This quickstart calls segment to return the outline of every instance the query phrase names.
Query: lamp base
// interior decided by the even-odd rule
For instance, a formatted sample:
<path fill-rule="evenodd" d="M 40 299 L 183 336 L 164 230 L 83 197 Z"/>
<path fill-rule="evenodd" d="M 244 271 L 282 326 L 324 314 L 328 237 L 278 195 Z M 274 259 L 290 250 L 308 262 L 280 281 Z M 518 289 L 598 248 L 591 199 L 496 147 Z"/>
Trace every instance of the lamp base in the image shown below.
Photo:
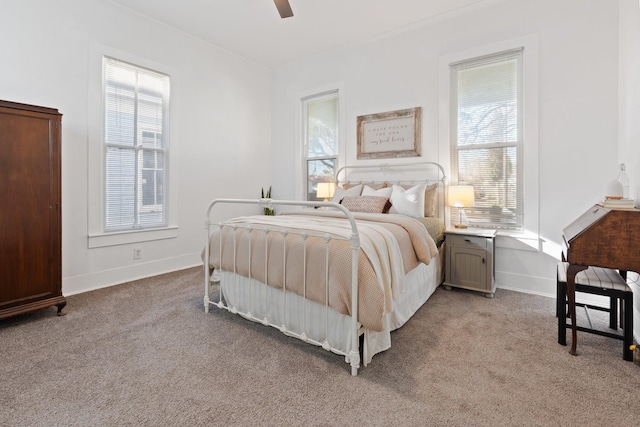
<path fill-rule="evenodd" d="M 458 208 L 459 214 L 459 219 L 458 224 L 455 224 L 454 227 L 460 229 L 464 229 L 468 228 L 468 219 L 463 207 L 459 207 L 461 208 Z"/>

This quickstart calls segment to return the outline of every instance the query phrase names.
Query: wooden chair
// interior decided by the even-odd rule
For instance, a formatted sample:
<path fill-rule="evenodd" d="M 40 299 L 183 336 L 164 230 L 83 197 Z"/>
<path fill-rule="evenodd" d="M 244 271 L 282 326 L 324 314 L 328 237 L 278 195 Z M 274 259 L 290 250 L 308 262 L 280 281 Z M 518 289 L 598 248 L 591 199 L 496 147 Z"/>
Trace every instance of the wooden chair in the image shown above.
<path fill-rule="evenodd" d="M 609 308 L 580 303 L 576 303 L 576 306 L 585 307 L 589 327 L 577 325 L 577 330 L 617 339 L 623 340 L 623 359 L 633 361 L 633 353 L 630 347 L 633 343 L 633 292 L 624 279 L 617 270 L 597 267 L 591 267 L 578 273 L 575 278 L 576 288 L 576 293 L 594 294 L 609 297 Z M 558 319 L 558 343 L 566 346 L 566 329 L 571 328 L 571 324 L 567 322 L 567 310 L 566 287 L 568 262 L 560 262 L 557 266 L 557 298 L 556 315 Z M 594 329 L 589 316 L 589 309 L 609 312 L 609 327 L 614 330 L 618 330 L 618 312 L 620 315 L 620 326 L 622 330 L 622 334 Z M 620 304 L 620 311 L 617 310 Z"/>

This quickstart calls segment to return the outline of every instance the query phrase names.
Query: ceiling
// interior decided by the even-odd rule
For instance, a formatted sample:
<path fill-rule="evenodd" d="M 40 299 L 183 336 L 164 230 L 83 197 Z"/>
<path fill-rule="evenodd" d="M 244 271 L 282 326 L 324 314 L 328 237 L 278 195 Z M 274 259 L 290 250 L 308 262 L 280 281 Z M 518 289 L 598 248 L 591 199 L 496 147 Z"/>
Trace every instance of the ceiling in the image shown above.
<path fill-rule="evenodd" d="M 281 19 L 272 0 L 111 0 L 116 3 L 251 60 L 269 67 L 277 67 L 290 62 L 344 46 L 356 45 L 415 27 L 426 21 L 451 13 L 463 12 L 468 9 L 495 2 L 500 0 L 289 0 L 294 13 L 294 17 Z"/>

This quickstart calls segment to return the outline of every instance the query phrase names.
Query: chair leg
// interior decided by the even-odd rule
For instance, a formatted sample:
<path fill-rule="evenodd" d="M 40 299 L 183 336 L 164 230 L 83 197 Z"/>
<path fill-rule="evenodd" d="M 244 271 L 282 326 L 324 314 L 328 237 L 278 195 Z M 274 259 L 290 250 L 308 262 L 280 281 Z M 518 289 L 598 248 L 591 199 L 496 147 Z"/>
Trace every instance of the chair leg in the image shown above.
<path fill-rule="evenodd" d="M 623 336 L 623 356 L 624 360 L 631 361 L 633 360 L 633 352 L 630 347 L 633 343 L 633 292 L 625 292 L 625 295 L 623 299 L 624 303 L 622 310 L 624 311 Z"/>
<path fill-rule="evenodd" d="M 559 317 L 561 311 L 565 310 L 563 309 L 565 308 L 561 309 L 561 304 L 560 302 L 562 298 L 563 301 L 567 298 L 565 297 L 564 299 L 562 294 L 561 296 L 560 287 L 560 282 L 557 278 L 556 295 L 556 317 Z"/>
<path fill-rule="evenodd" d="M 612 329 L 617 329 L 618 327 L 618 298 L 614 296 L 609 297 L 610 301 L 609 318 L 609 327 Z"/>
<path fill-rule="evenodd" d="M 566 310 L 566 282 L 557 281 L 557 295 L 556 314 L 558 318 L 558 343 L 566 347 L 566 328 L 567 324 L 566 319 L 567 319 Z"/>

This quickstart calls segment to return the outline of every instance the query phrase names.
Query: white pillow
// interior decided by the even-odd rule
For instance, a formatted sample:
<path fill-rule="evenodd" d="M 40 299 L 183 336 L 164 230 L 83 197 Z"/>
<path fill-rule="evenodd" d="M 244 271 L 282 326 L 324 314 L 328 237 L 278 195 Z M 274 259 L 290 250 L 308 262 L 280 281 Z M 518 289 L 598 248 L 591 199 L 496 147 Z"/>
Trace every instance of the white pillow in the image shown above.
<path fill-rule="evenodd" d="M 366 185 L 365 185 L 362 191 L 362 196 L 372 196 L 383 197 L 389 199 L 391 196 L 392 191 L 392 187 L 381 188 L 379 189 L 374 189 Z"/>
<path fill-rule="evenodd" d="M 346 196 L 360 196 L 362 189 L 362 183 L 354 186 L 347 189 L 343 189 L 342 187 L 336 187 L 334 194 L 331 201 L 335 203 L 340 203 L 342 199 Z"/>
<path fill-rule="evenodd" d="M 419 184 L 406 190 L 402 187 L 397 185 L 393 185 L 390 200 L 392 205 L 388 213 L 394 213 L 406 215 L 411 217 L 422 218 L 425 213 L 424 208 L 425 192 L 426 184 Z"/>

